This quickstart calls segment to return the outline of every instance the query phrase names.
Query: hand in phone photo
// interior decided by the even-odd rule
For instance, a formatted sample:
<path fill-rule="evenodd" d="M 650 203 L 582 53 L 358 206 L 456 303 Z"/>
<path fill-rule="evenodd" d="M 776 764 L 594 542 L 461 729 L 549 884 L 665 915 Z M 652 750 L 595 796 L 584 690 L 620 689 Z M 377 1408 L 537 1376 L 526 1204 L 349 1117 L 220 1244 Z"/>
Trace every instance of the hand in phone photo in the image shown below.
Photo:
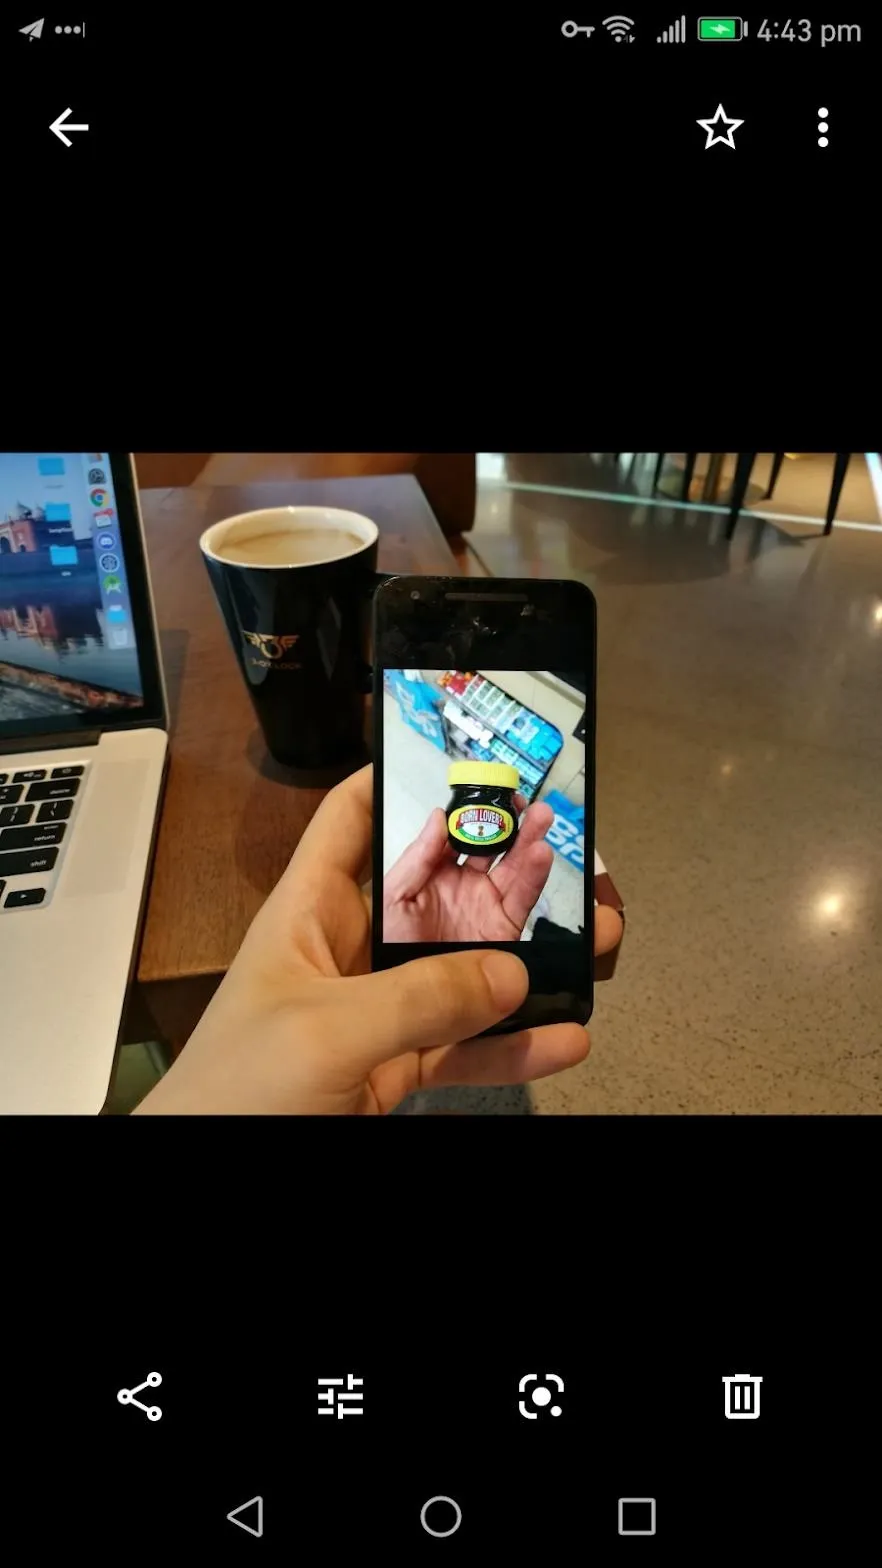
<path fill-rule="evenodd" d="M 461 866 L 449 843 L 445 812 L 435 807 L 416 840 L 406 848 L 383 879 L 383 939 L 388 942 L 408 943 L 518 942 L 548 879 L 555 854 L 545 837 L 555 818 L 550 806 L 538 801 L 527 808 L 523 795 L 513 797 L 521 817 L 517 840 L 511 850 L 496 861 L 467 856 Z"/>

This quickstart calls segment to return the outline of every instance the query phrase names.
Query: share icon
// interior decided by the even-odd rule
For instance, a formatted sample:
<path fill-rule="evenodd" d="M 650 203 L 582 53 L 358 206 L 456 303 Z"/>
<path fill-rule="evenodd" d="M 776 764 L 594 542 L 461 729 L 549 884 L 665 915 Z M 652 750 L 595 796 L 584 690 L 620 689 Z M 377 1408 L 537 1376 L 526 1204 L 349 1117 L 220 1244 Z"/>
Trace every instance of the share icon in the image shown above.
<path fill-rule="evenodd" d="M 117 1397 L 120 1404 L 133 1406 L 145 1412 L 149 1421 L 157 1421 L 161 1418 L 162 1410 L 158 1405 L 146 1405 L 134 1397 L 148 1388 L 157 1388 L 163 1380 L 159 1372 L 150 1372 L 144 1382 L 130 1389 L 124 1387 L 118 1391 Z"/>

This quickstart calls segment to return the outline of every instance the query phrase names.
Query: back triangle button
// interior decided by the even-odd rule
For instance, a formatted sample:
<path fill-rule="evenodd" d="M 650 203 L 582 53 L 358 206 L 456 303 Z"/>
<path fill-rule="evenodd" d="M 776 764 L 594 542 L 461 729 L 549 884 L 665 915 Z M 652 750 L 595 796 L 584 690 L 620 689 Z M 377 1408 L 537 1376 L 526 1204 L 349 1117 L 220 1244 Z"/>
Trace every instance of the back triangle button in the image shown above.
<path fill-rule="evenodd" d="M 263 1496 L 255 1496 L 228 1513 L 226 1519 L 259 1539 L 263 1534 Z"/>

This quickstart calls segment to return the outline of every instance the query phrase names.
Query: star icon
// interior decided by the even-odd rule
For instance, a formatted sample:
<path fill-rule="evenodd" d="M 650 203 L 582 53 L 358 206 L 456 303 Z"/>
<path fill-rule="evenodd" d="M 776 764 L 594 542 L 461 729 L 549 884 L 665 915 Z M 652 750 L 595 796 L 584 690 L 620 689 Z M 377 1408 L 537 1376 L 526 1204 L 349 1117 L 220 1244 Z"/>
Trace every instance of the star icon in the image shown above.
<path fill-rule="evenodd" d="M 707 133 L 707 139 L 705 145 L 705 151 L 717 143 L 735 150 L 734 131 L 744 123 L 742 119 L 733 119 L 726 116 L 723 107 L 720 103 L 713 118 L 696 121 Z M 722 125 L 726 128 L 723 131 L 713 129 Z"/>

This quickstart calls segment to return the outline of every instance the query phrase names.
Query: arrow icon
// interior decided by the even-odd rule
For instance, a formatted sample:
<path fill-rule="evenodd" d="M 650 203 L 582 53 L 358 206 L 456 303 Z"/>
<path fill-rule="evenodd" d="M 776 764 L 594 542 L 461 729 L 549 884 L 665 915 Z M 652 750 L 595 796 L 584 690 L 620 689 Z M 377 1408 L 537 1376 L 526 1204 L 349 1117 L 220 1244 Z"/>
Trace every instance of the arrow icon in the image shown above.
<path fill-rule="evenodd" d="M 71 108 L 66 108 L 48 128 L 68 147 L 73 146 L 65 131 L 87 131 L 90 127 L 86 124 L 76 124 L 67 122 L 67 118 L 72 112 Z"/>
<path fill-rule="evenodd" d="M 249 1533 L 259 1538 L 263 1536 L 263 1496 L 255 1496 L 226 1515 L 228 1521 L 232 1522 Z M 251 1515 L 251 1523 L 243 1516 L 248 1510 Z"/>

